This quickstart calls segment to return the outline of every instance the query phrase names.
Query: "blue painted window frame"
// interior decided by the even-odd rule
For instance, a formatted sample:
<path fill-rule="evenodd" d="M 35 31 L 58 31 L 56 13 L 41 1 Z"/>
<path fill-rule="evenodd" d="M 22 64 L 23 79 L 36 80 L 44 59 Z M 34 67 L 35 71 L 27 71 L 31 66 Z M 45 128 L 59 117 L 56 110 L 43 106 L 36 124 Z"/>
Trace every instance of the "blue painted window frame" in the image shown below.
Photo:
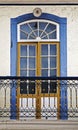
<path fill-rule="evenodd" d="M 62 18 L 55 15 L 46 13 L 42 13 L 42 15 L 36 19 L 41 19 L 48 20 L 58 23 L 60 28 L 59 31 L 60 29 L 60 76 L 63 77 L 63 76 L 66 77 L 67 75 L 67 18 Z M 22 15 L 15 18 L 11 18 L 11 69 L 10 67 L 11 71 L 11 76 L 16 76 L 17 56 L 17 25 L 22 22 L 29 20 L 32 20 L 37 18 L 32 14 L 34 13 L 30 13 L 28 14 Z M 61 106 L 60 110 L 61 111 L 60 118 L 63 119 L 67 119 L 67 112 L 67 108 L 65 104 L 67 104 L 67 99 L 68 98 L 64 99 L 64 94 L 66 97 L 65 93 L 66 95 L 65 89 L 64 91 L 62 87 L 61 90 Z M 16 111 L 16 90 L 13 86 L 13 89 L 11 91 L 11 116 L 12 119 L 15 119 L 16 115 L 16 112 L 15 115 L 13 112 L 12 114 L 12 110 L 15 110 Z M 61 110 L 63 110 L 63 108 L 66 112 L 66 113 L 62 111 Z"/>

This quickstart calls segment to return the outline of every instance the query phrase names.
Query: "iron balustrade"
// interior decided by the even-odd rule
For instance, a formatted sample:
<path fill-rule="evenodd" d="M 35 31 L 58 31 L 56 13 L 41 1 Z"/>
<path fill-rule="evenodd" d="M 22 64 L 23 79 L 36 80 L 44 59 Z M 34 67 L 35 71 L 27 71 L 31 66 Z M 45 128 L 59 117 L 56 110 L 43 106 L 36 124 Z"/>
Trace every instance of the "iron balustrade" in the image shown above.
<path fill-rule="evenodd" d="M 0 119 L 25 119 L 29 118 L 46 119 L 78 119 L 78 77 L 30 77 L 6 76 L 8 77 L 5 76 L 1 77 L 0 78 Z"/>

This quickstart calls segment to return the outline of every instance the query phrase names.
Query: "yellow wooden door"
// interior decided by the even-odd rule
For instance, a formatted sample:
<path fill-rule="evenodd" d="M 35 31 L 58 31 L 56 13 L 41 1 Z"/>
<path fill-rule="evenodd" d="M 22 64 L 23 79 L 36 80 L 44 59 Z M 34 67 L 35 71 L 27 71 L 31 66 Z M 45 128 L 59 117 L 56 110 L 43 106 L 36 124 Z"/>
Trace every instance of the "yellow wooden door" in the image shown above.
<path fill-rule="evenodd" d="M 33 77 L 38 76 L 47 77 L 54 76 L 58 76 L 60 75 L 59 60 L 59 43 L 49 42 L 43 42 L 29 43 L 25 42 L 27 43 L 18 43 L 18 53 L 17 70 L 17 75 L 20 76 L 24 76 Z M 34 81 L 30 81 L 26 80 L 27 81 L 21 81 L 21 82 L 17 90 L 17 110 L 22 112 L 17 114 L 19 115 L 17 116 L 27 117 L 31 117 L 40 119 L 41 118 L 45 118 L 46 116 L 50 117 L 51 114 L 47 111 L 47 112 L 45 111 L 50 109 L 48 108 L 54 108 L 54 107 L 59 109 L 59 92 L 56 87 L 56 82 L 53 82 L 49 80 L 44 81 L 46 80 L 41 81 L 41 80 Z M 58 116 L 57 114 L 56 116 Z"/>

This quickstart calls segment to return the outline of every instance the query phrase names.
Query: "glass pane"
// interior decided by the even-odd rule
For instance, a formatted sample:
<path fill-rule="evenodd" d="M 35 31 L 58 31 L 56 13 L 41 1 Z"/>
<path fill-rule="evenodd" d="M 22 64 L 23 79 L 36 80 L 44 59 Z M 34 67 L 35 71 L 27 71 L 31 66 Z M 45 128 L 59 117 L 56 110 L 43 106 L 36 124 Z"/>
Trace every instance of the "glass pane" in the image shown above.
<path fill-rule="evenodd" d="M 34 31 L 34 32 L 38 38 L 38 29 Z"/>
<path fill-rule="evenodd" d="M 49 35 L 49 39 L 56 39 L 56 31 L 54 32 Z"/>
<path fill-rule="evenodd" d="M 27 68 L 27 58 L 20 58 L 20 68 Z"/>
<path fill-rule="evenodd" d="M 21 82 L 20 85 L 20 93 L 23 94 L 27 94 L 27 83 L 25 82 Z"/>
<path fill-rule="evenodd" d="M 45 32 L 43 32 L 41 36 L 41 38 L 45 38 L 43 37 L 47 36 Z"/>
<path fill-rule="evenodd" d="M 50 57 L 50 68 L 56 68 L 56 57 Z"/>
<path fill-rule="evenodd" d="M 49 24 L 46 29 L 45 31 L 48 33 L 56 29 L 56 25 L 49 23 Z"/>
<path fill-rule="evenodd" d="M 44 81 L 46 82 L 42 82 L 41 85 L 41 93 L 48 93 L 48 82 Z"/>
<path fill-rule="evenodd" d="M 20 29 L 27 33 L 30 33 L 31 31 L 30 26 L 29 28 L 28 24 L 22 24 L 24 25 L 20 25 Z"/>
<path fill-rule="evenodd" d="M 50 70 L 50 76 L 54 76 L 55 77 L 57 73 L 56 70 L 57 69 L 52 69 L 54 70 Z"/>
<path fill-rule="evenodd" d="M 35 58 L 29 58 L 29 68 L 35 68 Z"/>
<path fill-rule="evenodd" d="M 27 39 L 28 35 L 29 34 L 24 33 L 26 32 L 20 31 L 20 39 Z"/>
<path fill-rule="evenodd" d="M 49 39 L 47 35 L 45 35 L 41 38 L 44 39 Z"/>
<path fill-rule="evenodd" d="M 50 93 L 56 93 L 57 91 L 57 83 L 55 82 L 50 82 Z"/>
<path fill-rule="evenodd" d="M 20 76 L 27 76 L 27 71 L 25 70 L 21 70 L 20 72 Z"/>
<path fill-rule="evenodd" d="M 39 22 L 39 28 L 40 30 L 44 30 L 47 24 L 47 22 Z"/>
<path fill-rule="evenodd" d="M 41 76 L 47 77 L 48 75 L 48 70 L 44 69 L 42 69 L 42 74 L 41 72 L 42 75 Z"/>
<path fill-rule="evenodd" d="M 21 51 L 20 54 L 21 52 L 21 56 L 27 56 L 27 46 L 25 45 L 21 45 L 21 49 L 20 47 Z"/>
<path fill-rule="evenodd" d="M 50 45 L 50 55 L 56 55 L 56 45 Z"/>
<path fill-rule="evenodd" d="M 48 45 L 42 45 L 41 48 L 41 55 L 48 55 Z"/>
<path fill-rule="evenodd" d="M 20 25 L 20 39 L 27 39 L 28 38 L 28 34 L 32 33 L 31 32 L 31 28 L 27 25 L 29 24 L 22 24 L 24 25 Z"/>
<path fill-rule="evenodd" d="M 34 45 L 30 46 L 29 47 L 29 56 L 35 56 L 36 54 L 36 50 Z"/>
<path fill-rule="evenodd" d="M 29 39 L 36 39 L 36 35 L 35 37 L 34 33 L 32 33 L 29 35 Z"/>
<path fill-rule="evenodd" d="M 29 82 L 29 94 L 35 94 L 35 82 Z"/>
<path fill-rule="evenodd" d="M 35 70 L 29 70 L 29 76 L 35 76 Z"/>
<path fill-rule="evenodd" d="M 39 37 L 43 31 L 41 30 L 39 30 Z"/>
<path fill-rule="evenodd" d="M 40 67 L 44 68 L 48 68 L 48 56 L 47 58 L 43 57 L 42 58 L 42 66 Z"/>
<path fill-rule="evenodd" d="M 33 30 L 37 29 L 37 22 L 31 22 L 33 23 L 29 23 L 32 29 Z"/>

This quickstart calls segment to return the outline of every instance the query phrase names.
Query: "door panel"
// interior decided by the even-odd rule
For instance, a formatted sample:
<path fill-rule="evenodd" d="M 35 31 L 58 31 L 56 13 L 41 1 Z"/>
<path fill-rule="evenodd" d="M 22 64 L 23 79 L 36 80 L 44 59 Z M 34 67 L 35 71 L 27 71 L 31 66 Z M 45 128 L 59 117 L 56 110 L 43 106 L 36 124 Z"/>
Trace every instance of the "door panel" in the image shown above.
<path fill-rule="evenodd" d="M 49 43 L 50 44 L 45 43 L 47 44 L 43 43 L 45 44 L 41 44 L 40 48 L 41 47 L 40 51 L 41 50 L 40 58 L 41 60 L 41 76 L 56 76 L 57 74 L 57 45 L 55 44 L 53 45 Z"/>
<path fill-rule="evenodd" d="M 43 43 L 39 42 L 37 43 L 18 43 L 18 62 L 17 75 L 24 76 L 41 76 L 45 77 L 52 76 L 59 76 L 59 43 Z M 21 112 L 20 112 L 19 116 L 23 115 L 22 112 L 25 111 L 27 112 L 23 114 L 28 117 L 27 118 L 32 116 L 34 118 L 45 118 L 46 116 L 46 114 L 49 118 L 51 113 L 52 115 L 52 111 L 50 114 L 49 111 L 52 110 L 55 106 L 55 110 L 56 109 L 60 106 L 58 105 L 60 100 L 56 97 L 59 97 L 59 90 L 57 90 L 57 83 L 49 80 L 37 81 L 30 81 L 28 80 L 20 83 L 20 87 L 17 91 L 17 98 L 18 110 L 19 108 Z M 57 117 L 57 113 L 53 113 L 55 114 L 55 117 Z M 47 114 L 46 112 L 45 110 L 47 110 Z M 26 111 L 27 110 L 29 111 Z"/>
<path fill-rule="evenodd" d="M 21 44 L 20 47 L 20 53 L 19 51 L 20 55 L 20 60 L 19 58 L 20 66 L 19 70 L 20 68 L 19 75 L 24 76 L 35 76 L 36 74 L 36 58 L 37 60 L 36 55 L 36 45 L 32 44 L 33 45 L 29 44 L 25 44 L 27 45 Z"/>

